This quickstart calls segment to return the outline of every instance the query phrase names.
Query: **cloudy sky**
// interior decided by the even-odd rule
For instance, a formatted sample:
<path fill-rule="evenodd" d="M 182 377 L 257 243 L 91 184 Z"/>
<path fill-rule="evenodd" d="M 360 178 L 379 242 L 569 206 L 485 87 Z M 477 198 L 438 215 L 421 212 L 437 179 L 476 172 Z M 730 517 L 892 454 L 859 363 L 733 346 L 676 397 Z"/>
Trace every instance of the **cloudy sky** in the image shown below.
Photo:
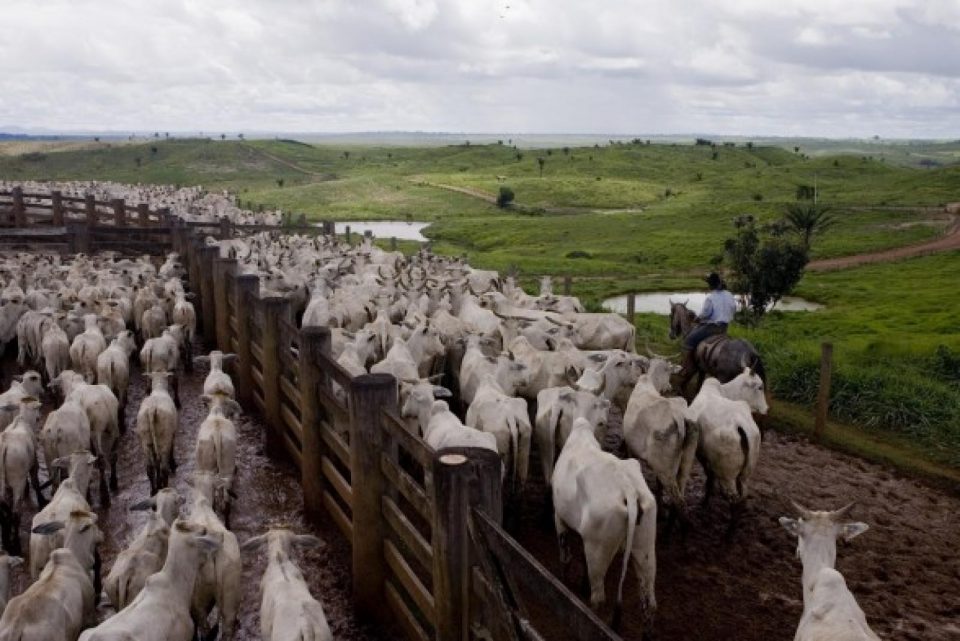
<path fill-rule="evenodd" d="M 401 130 L 484 132 L 686 133 L 960 138 L 960 0 L 14 0 L 2 0 L 3 36 L 0 40 L 0 129 L 13 126 L 59 130 L 339 132 Z"/>

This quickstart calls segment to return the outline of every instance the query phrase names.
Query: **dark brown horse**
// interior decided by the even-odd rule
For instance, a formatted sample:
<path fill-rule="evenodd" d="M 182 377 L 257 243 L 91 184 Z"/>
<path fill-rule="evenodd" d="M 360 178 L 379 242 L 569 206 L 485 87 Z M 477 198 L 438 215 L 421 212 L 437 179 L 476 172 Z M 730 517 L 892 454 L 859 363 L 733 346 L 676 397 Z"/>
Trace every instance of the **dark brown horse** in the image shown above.
<path fill-rule="evenodd" d="M 700 374 L 700 384 L 706 376 L 716 377 L 722 383 L 728 382 L 741 373 L 745 367 L 750 367 L 766 382 L 765 370 L 759 354 L 750 342 L 743 339 L 729 337 L 725 333 L 708 337 L 697 346 L 694 356 L 695 363 Z M 687 308 L 685 302 L 671 302 L 670 339 L 683 338 L 697 325 L 696 314 Z"/>

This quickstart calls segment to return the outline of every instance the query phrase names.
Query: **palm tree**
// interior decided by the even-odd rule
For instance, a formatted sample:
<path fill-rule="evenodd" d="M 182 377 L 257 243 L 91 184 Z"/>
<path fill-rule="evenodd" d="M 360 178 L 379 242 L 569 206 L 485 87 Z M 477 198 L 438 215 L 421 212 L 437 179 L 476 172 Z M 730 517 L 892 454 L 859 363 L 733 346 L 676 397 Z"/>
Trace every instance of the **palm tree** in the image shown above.
<path fill-rule="evenodd" d="M 821 234 L 837 222 L 836 218 L 831 215 L 829 207 L 812 203 L 792 203 L 788 205 L 784 218 L 786 222 L 801 238 L 805 249 L 809 250 L 813 236 Z"/>

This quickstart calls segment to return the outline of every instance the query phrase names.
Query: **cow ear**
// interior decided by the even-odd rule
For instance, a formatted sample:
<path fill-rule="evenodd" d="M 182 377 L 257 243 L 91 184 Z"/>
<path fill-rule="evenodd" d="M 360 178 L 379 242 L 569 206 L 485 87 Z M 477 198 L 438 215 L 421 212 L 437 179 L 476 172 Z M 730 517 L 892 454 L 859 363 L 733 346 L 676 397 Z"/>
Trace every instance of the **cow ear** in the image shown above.
<path fill-rule="evenodd" d="M 154 509 L 156 506 L 156 498 L 149 498 L 138 502 L 132 505 L 127 509 L 130 511 L 146 511 Z"/>
<path fill-rule="evenodd" d="M 36 534 L 47 535 L 52 534 L 65 528 L 65 524 L 61 521 L 54 521 L 39 525 L 33 528 L 32 532 Z"/>
<path fill-rule="evenodd" d="M 448 398 L 452 397 L 452 392 L 446 388 L 441 386 L 434 386 L 433 390 L 433 394 L 434 398 Z"/>
<path fill-rule="evenodd" d="M 845 542 L 848 542 L 868 530 L 869 526 L 865 523 L 861 522 L 850 522 L 842 525 L 840 535 Z"/>
<path fill-rule="evenodd" d="M 795 536 L 799 536 L 799 530 L 800 522 L 799 520 L 787 517 L 780 517 L 779 522 L 788 532 Z"/>

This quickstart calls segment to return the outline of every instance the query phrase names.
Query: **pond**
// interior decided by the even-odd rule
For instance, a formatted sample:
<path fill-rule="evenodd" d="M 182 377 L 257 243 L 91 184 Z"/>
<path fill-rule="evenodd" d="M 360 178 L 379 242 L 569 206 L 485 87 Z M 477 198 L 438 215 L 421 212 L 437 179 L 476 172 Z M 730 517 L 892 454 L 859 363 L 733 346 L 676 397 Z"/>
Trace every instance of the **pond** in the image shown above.
<path fill-rule="evenodd" d="M 670 300 L 677 302 L 687 301 L 687 307 L 698 314 L 707 295 L 703 292 L 658 292 L 656 293 L 639 293 L 635 295 L 635 312 L 640 313 L 651 313 L 663 315 L 670 315 Z M 775 310 L 787 312 L 814 311 L 822 308 L 822 305 L 797 297 L 785 297 L 775 305 Z M 602 305 L 605 309 L 620 313 L 625 313 L 627 309 L 627 295 L 622 295 L 604 300 Z"/>
<path fill-rule="evenodd" d="M 370 230 L 375 238 L 384 239 L 395 237 L 399 240 L 412 240 L 422 242 L 429 240 L 422 234 L 422 230 L 427 227 L 430 223 L 410 221 L 348 221 L 344 222 L 336 221 L 335 226 L 335 234 L 345 234 L 345 228 L 349 226 L 352 234 L 362 235 L 366 230 Z"/>

